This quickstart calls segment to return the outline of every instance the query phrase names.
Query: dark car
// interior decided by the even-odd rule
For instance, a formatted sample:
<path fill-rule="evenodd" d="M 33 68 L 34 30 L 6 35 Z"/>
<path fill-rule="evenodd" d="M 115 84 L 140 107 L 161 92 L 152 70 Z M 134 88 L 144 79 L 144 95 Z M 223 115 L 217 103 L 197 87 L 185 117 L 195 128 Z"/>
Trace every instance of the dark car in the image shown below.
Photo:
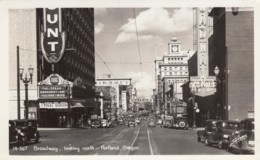
<path fill-rule="evenodd" d="M 172 119 L 171 124 L 171 128 L 184 129 L 186 129 L 187 131 L 188 127 L 187 117 L 179 116 L 178 117 L 174 117 L 174 119 Z"/>
<path fill-rule="evenodd" d="M 216 122 L 216 127 L 213 128 L 212 132 L 207 134 L 207 139 L 206 137 L 205 143 L 208 145 L 214 144 L 218 144 L 218 146 L 220 149 L 224 148 L 228 148 L 229 142 L 229 140 L 232 134 L 234 134 L 238 129 L 239 131 L 240 126 L 240 122 L 236 121 L 232 121 L 222 120 L 224 121 L 220 121 Z"/>
<path fill-rule="evenodd" d="M 229 143 L 228 150 L 234 149 L 239 151 L 241 153 L 245 153 L 243 152 L 250 153 L 254 154 L 254 139 L 255 135 L 254 130 L 254 119 L 252 118 L 248 118 L 243 120 L 240 122 L 240 129 L 237 131 L 233 132 L 229 139 Z"/>
<path fill-rule="evenodd" d="M 9 120 L 9 144 L 12 145 L 19 144 L 20 141 L 21 143 L 21 137 L 20 132 L 18 132 L 17 128 L 15 126 L 15 122 L 13 120 Z"/>
<path fill-rule="evenodd" d="M 35 141 L 33 142 L 38 143 L 39 141 L 40 135 L 37 129 L 37 120 L 29 120 L 25 119 L 23 120 L 15 120 L 11 121 L 11 125 L 14 125 L 10 127 L 12 131 L 9 133 L 12 134 L 9 138 L 9 140 L 13 140 L 13 136 L 17 136 L 18 144 L 23 145 L 30 141 Z M 10 121 L 9 124 L 10 126 Z"/>
<path fill-rule="evenodd" d="M 135 127 L 136 125 L 135 120 L 130 120 L 129 122 L 128 120 L 128 125 L 126 126 L 131 127 Z"/>
<path fill-rule="evenodd" d="M 97 121 L 93 121 L 91 124 L 91 128 L 99 128 L 100 126 L 100 125 L 99 121 L 95 120 Z"/>
<path fill-rule="evenodd" d="M 218 120 L 214 120 L 210 119 L 205 122 L 205 126 L 203 130 L 201 130 L 197 131 L 197 141 L 200 142 L 205 142 L 207 138 L 207 135 L 212 133 L 213 132 L 213 128 L 217 127 L 216 126 L 216 122 L 220 121 Z"/>

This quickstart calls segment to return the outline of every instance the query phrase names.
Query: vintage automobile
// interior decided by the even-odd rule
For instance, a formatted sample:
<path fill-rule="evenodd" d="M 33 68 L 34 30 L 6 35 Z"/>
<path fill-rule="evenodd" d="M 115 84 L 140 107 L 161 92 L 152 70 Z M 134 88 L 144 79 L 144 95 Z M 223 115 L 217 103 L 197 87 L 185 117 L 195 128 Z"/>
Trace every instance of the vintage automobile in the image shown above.
<path fill-rule="evenodd" d="M 92 121 L 91 126 L 91 128 L 99 128 L 100 126 L 100 125 L 99 121 L 95 120 L 96 121 Z"/>
<path fill-rule="evenodd" d="M 136 124 L 140 124 L 140 120 L 137 118 L 136 117 L 135 122 Z"/>
<path fill-rule="evenodd" d="M 22 132 L 18 132 L 17 128 L 15 126 L 15 122 L 13 120 L 9 120 L 9 144 L 11 145 L 15 145 L 19 144 L 20 141 L 21 143 L 21 137 L 20 133 Z"/>
<path fill-rule="evenodd" d="M 129 120 L 128 123 L 128 125 L 126 126 L 131 127 L 135 127 L 136 125 L 135 121 L 133 120 Z"/>
<path fill-rule="evenodd" d="M 9 121 L 9 127 L 11 122 L 11 128 L 9 129 L 13 130 L 9 133 L 12 134 L 9 138 L 13 140 L 14 136 L 13 138 L 14 135 L 16 139 L 18 142 L 16 142 L 20 145 L 26 145 L 26 143 L 30 141 L 35 141 L 33 142 L 38 143 L 40 138 L 40 135 L 37 129 L 37 120 L 29 120 L 25 119 L 21 120 L 17 120 Z"/>
<path fill-rule="evenodd" d="M 108 126 L 109 125 L 107 120 L 106 119 L 102 119 L 100 123 L 100 127 L 103 128 L 107 128 Z"/>
<path fill-rule="evenodd" d="M 254 154 L 254 119 L 252 118 L 249 118 L 242 120 L 240 124 L 240 129 L 233 132 L 234 133 L 230 136 L 228 144 L 228 150 L 230 151 L 233 149 L 238 150 L 240 154 L 241 153 L 249 153 Z"/>
<path fill-rule="evenodd" d="M 186 129 L 187 131 L 188 127 L 187 117 L 179 116 L 175 117 L 171 120 L 171 128 L 184 129 L 182 130 Z"/>
<path fill-rule="evenodd" d="M 229 140 L 231 135 L 238 130 L 239 130 L 240 126 L 240 122 L 238 121 L 234 121 L 222 120 L 217 122 L 216 123 L 216 127 L 212 128 L 212 132 L 208 132 L 207 134 L 207 138 L 205 140 L 205 145 L 218 144 L 219 149 L 228 148 Z"/>
<path fill-rule="evenodd" d="M 148 126 L 149 127 L 156 127 L 156 125 L 155 121 L 151 120 L 153 121 L 149 121 Z"/>
<path fill-rule="evenodd" d="M 163 124 L 162 123 L 162 120 L 160 119 L 158 119 L 156 124 L 159 125 Z"/>
<path fill-rule="evenodd" d="M 119 119 L 118 122 L 119 125 L 123 125 L 124 123 L 123 119 Z"/>
<path fill-rule="evenodd" d="M 197 133 L 197 141 L 200 142 L 205 142 L 207 138 L 207 134 L 211 134 L 213 132 L 213 128 L 217 127 L 216 126 L 216 122 L 220 121 L 218 120 L 209 119 L 209 121 L 208 119 L 205 123 L 205 126 L 203 130 L 198 130 Z"/>

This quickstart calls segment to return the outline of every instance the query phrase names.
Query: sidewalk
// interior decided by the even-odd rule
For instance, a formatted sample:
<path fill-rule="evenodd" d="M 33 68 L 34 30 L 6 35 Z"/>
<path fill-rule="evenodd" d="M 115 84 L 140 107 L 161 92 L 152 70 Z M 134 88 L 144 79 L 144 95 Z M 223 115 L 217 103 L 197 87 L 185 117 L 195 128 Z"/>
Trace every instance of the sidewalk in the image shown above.
<path fill-rule="evenodd" d="M 87 129 L 91 129 L 88 127 L 79 127 L 77 128 L 38 128 L 39 131 L 55 131 L 68 130 L 78 130 Z"/>

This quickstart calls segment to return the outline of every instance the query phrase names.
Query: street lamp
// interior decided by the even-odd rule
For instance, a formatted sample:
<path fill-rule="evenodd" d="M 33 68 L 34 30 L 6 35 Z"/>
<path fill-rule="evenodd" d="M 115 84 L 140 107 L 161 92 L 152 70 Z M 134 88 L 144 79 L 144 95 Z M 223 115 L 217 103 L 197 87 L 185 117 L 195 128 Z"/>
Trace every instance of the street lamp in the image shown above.
<path fill-rule="evenodd" d="M 28 84 L 31 83 L 32 85 L 32 80 L 34 68 L 32 68 L 31 65 L 28 69 L 29 74 L 29 78 L 27 77 L 27 73 L 25 73 L 25 77 L 23 79 L 24 69 L 25 68 L 20 67 L 20 80 L 22 80 L 25 86 L 25 118 L 28 119 Z"/>
<path fill-rule="evenodd" d="M 193 111 L 193 128 L 196 128 L 196 114 L 197 106 L 195 102 L 195 91 L 196 93 L 195 89 L 191 88 L 192 100 L 192 105 L 193 109 L 192 107 Z"/>
<path fill-rule="evenodd" d="M 227 120 L 228 120 L 228 112 L 229 108 L 228 97 L 228 77 L 230 70 L 229 68 L 225 69 L 224 70 L 224 76 L 220 76 L 220 69 L 216 66 L 214 70 L 214 74 L 216 75 L 217 84 L 219 85 L 220 83 L 221 87 L 222 101 L 223 109 L 224 113 L 223 114 L 223 118 Z M 225 87 L 225 95 L 224 92 L 224 85 Z M 225 103 L 224 102 L 225 99 Z M 225 104 L 225 106 L 223 105 Z"/>

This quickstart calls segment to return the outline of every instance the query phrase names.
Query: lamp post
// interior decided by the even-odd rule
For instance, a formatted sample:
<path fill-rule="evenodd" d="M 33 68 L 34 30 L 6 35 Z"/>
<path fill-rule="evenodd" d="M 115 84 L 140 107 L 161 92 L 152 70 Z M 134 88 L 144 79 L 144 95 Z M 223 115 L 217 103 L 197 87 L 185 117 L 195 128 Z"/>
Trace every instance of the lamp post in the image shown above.
<path fill-rule="evenodd" d="M 218 86 L 220 83 L 221 87 L 222 103 L 223 107 L 222 105 L 223 112 L 224 112 L 222 116 L 224 118 L 222 119 L 228 120 L 229 105 L 228 98 L 228 77 L 230 70 L 229 68 L 225 69 L 224 70 L 224 76 L 220 76 L 220 71 L 218 67 L 216 66 L 214 70 L 214 73 L 216 76 Z M 224 92 L 224 85 L 225 87 L 225 95 Z"/>
<path fill-rule="evenodd" d="M 70 105 L 70 85 L 68 82 L 68 85 L 67 83 L 65 87 L 67 98 L 68 96 L 67 101 L 68 106 L 67 119 L 67 128 L 70 128 L 71 127 L 71 123 L 70 110 L 71 106 Z"/>
<path fill-rule="evenodd" d="M 27 73 L 25 73 L 25 77 L 23 79 L 24 69 L 25 68 L 20 67 L 20 80 L 22 80 L 25 86 L 25 118 L 28 119 L 28 84 L 31 83 L 32 85 L 32 80 L 34 68 L 32 68 L 31 65 L 28 69 L 29 74 L 29 78 L 27 77 Z"/>
<path fill-rule="evenodd" d="M 197 110 L 195 103 L 195 90 L 191 88 L 192 100 L 192 105 L 193 109 L 192 107 L 193 111 L 193 128 L 196 128 L 196 108 Z"/>

